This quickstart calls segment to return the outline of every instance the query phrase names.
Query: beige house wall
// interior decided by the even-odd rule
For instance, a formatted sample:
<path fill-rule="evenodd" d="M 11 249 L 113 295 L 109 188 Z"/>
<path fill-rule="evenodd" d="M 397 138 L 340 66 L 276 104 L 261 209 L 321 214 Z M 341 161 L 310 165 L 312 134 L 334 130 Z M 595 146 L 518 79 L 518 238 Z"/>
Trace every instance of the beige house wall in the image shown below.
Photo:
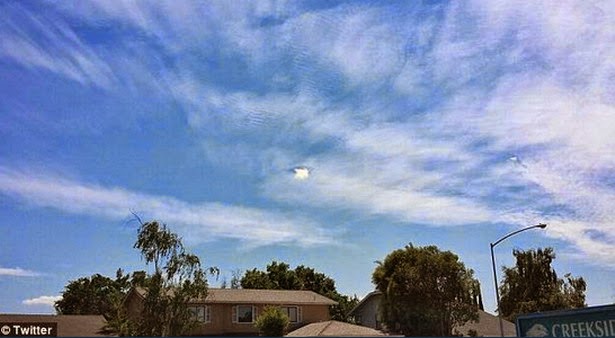
<path fill-rule="evenodd" d="M 194 335 L 214 335 L 237 334 L 254 335 L 258 334 L 258 330 L 253 323 L 233 323 L 232 315 L 233 313 L 232 307 L 239 304 L 207 304 L 210 308 L 210 323 L 199 323 L 193 332 Z M 301 308 L 302 316 L 300 323 L 290 325 L 288 331 L 291 331 L 308 323 L 326 321 L 330 319 L 329 312 L 329 307 L 326 305 L 306 305 L 286 304 L 278 306 L 297 306 Z M 256 308 L 256 316 L 262 313 L 266 305 L 260 304 L 256 305 L 247 303 L 242 305 L 254 305 Z M 190 304 L 193 305 L 204 305 L 202 304 Z"/>
<path fill-rule="evenodd" d="M 197 323 L 196 328 L 192 331 L 192 335 L 257 335 L 259 332 L 253 323 L 233 323 L 233 307 L 239 305 L 250 305 L 256 307 L 256 313 L 255 318 L 264 311 L 267 304 L 256 304 L 248 302 L 243 303 L 207 302 L 199 302 L 187 304 L 190 306 L 207 306 L 209 309 L 209 322 L 203 323 Z M 289 302 L 291 303 L 275 304 L 275 306 L 293 306 L 299 308 L 299 323 L 291 323 L 288 329 L 289 332 L 307 324 L 326 321 L 330 320 L 329 309 L 329 304 L 301 304 Z M 143 296 L 133 289 L 129 293 L 124 303 L 129 318 L 133 320 L 138 320 L 141 315 L 143 308 Z M 207 320 L 206 312 L 205 316 Z"/>

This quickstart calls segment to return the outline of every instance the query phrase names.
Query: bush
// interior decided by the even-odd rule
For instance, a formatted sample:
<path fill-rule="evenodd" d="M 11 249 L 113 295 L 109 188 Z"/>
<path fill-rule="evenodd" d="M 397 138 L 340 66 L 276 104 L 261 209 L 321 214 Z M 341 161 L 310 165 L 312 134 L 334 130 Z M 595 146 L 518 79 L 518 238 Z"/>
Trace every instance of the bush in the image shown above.
<path fill-rule="evenodd" d="M 288 316 L 278 307 L 272 306 L 268 306 L 264 308 L 264 309 L 262 314 L 256 319 L 255 325 L 259 330 L 262 335 L 267 336 L 283 336 L 285 331 L 290 323 Z"/>

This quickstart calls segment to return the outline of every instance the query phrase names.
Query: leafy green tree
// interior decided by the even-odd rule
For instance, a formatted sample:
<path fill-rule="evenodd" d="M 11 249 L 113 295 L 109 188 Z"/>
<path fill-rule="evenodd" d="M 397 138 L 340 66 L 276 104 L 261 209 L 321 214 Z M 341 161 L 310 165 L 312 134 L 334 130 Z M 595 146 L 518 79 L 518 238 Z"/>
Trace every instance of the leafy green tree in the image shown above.
<path fill-rule="evenodd" d="M 351 297 L 347 295 L 342 295 L 336 291 L 328 294 L 327 297 L 336 301 L 338 304 L 334 306 L 330 307 L 330 315 L 332 319 L 340 321 L 351 322 L 351 318 L 347 315 L 359 302 L 359 300 L 355 294 Z"/>
<path fill-rule="evenodd" d="M 113 309 L 113 305 L 111 301 L 112 296 L 116 293 L 125 294 L 131 286 L 128 281 L 129 275 L 123 275 L 122 269 L 119 269 L 115 280 L 100 274 L 95 274 L 89 277 L 83 277 L 73 281 L 69 281 L 62 294 L 62 298 L 55 303 L 55 309 L 58 314 L 71 315 L 104 315 L 110 313 Z"/>
<path fill-rule="evenodd" d="M 103 328 L 103 332 L 107 334 L 114 334 L 118 336 L 132 336 L 136 334 L 136 325 L 128 316 L 124 302 L 126 295 L 118 290 L 117 290 L 110 295 L 110 302 L 112 307 L 111 311 L 105 314 L 105 318 L 106 322 Z"/>
<path fill-rule="evenodd" d="M 473 278 L 473 271 L 466 268 L 456 255 L 449 251 L 441 251 L 435 246 L 415 247 L 411 244 L 402 249 L 398 249 L 389 254 L 376 268 L 371 279 L 378 290 L 384 294 L 380 309 L 383 321 L 389 329 L 400 332 L 407 336 L 448 336 L 452 335 L 454 327 L 462 325 L 468 321 L 478 319 L 478 306 L 475 300 L 475 288 L 477 280 Z"/>
<path fill-rule="evenodd" d="M 199 257 L 186 251 L 178 235 L 170 231 L 167 226 L 156 221 L 143 223 L 139 217 L 135 215 L 140 224 L 134 248 L 139 249 L 147 265 L 154 263 L 154 274 L 149 274 L 144 271 L 137 271 L 132 274 L 124 274 L 122 270 L 118 269 L 115 280 L 99 274 L 70 281 L 65 288 L 62 299 L 56 302 L 55 307 L 58 314 L 80 314 L 103 315 L 107 321 L 104 331 L 122 336 L 130 335 L 153 336 L 183 335 L 189 333 L 197 322 L 188 308 L 188 300 L 206 297 L 207 289 L 206 271 L 202 267 Z M 131 287 L 145 287 L 147 291 L 143 305 L 143 310 L 139 319 L 135 322 L 129 319 L 124 307 L 124 300 Z M 219 269 L 211 267 L 207 272 L 218 275 Z"/>
<path fill-rule="evenodd" d="M 500 309 L 503 317 L 514 321 L 518 315 L 526 313 L 586 307 L 585 301 L 586 281 L 581 277 L 575 278 L 568 274 L 564 275 L 565 279 L 559 278 L 551 265 L 556 256 L 552 248 L 523 251 L 519 250 L 512 251 L 517 261 L 514 268 L 503 267 L 504 277 L 500 287 Z"/>
<path fill-rule="evenodd" d="M 188 300 L 206 297 L 208 285 L 205 271 L 201 266 L 200 260 L 196 255 L 186 252 L 180 238 L 168 229 L 166 225 L 156 221 L 141 223 L 134 247 L 140 250 L 147 264 L 154 263 L 154 273 L 146 278 L 147 293 L 143 305 L 143 310 L 136 331 L 137 335 L 150 336 L 175 336 L 187 334 L 194 326 L 196 322 L 188 308 Z M 219 271 L 215 268 L 210 268 L 209 273 L 215 273 Z"/>
<path fill-rule="evenodd" d="M 132 286 L 143 286 L 145 282 L 145 271 L 137 271 L 132 274 L 124 274 L 123 270 L 118 268 L 115 280 L 99 274 L 95 274 L 90 277 L 83 277 L 74 281 L 70 281 L 65 288 L 62 299 L 56 302 L 55 307 L 58 314 L 102 315 L 106 318 L 106 323 L 103 331 L 110 334 L 116 334 L 120 336 L 129 336 L 135 334 L 135 324 L 129 320 L 123 302 L 127 293 Z"/>
<path fill-rule="evenodd" d="M 290 323 L 289 317 L 279 307 L 273 306 L 266 306 L 263 311 L 256 320 L 255 325 L 263 336 L 274 337 L 283 336 Z"/>
<path fill-rule="evenodd" d="M 341 294 L 336 290 L 335 281 L 331 278 L 322 273 L 316 271 L 312 268 L 301 265 L 292 270 L 288 264 L 274 261 L 266 267 L 266 271 L 261 271 L 257 269 L 248 270 L 241 279 L 241 287 L 248 289 L 274 289 L 297 290 L 310 290 L 337 301 L 338 305 L 330 307 L 330 314 L 332 319 L 344 321 L 348 321 L 347 313 L 359 302 L 356 296 L 352 298 Z"/>
<path fill-rule="evenodd" d="M 246 271 L 240 282 L 242 288 L 247 289 L 274 289 L 275 287 L 273 283 L 267 273 L 254 268 L 254 269 Z"/>
<path fill-rule="evenodd" d="M 301 265 L 296 267 L 294 271 L 300 282 L 301 288 L 305 290 L 310 290 L 322 295 L 328 295 L 336 292 L 336 289 L 334 280 L 322 273 L 320 273 L 311 268 Z"/>
<path fill-rule="evenodd" d="M 273 289 L 294 290 L 301 289 L 301 282 L 298 277 L 296 272 L 290 269 L 290 266 L 287 264 L 282 262 L 280 263 L 274 261 L 267 266 L 267 275 L 270 281 L 273 285 Z"/>

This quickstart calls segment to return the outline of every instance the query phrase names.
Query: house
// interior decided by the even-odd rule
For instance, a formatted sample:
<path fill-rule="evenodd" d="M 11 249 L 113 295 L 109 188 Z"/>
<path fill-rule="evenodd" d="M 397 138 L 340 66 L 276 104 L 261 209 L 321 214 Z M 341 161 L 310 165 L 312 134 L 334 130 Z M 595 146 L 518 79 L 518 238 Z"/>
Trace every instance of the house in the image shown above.
<path fill-rule="evenodd" d="M 332 320 L 331 321 L 327 321 L 309 324 L 288 333 L 285 337 L 367 337 L 386 336 L 386 334 L 381 331 L 368 327 Z"/>
<path fill-rule="evenodd" d="M 354 318 L 355 323 L 361 325 L 379 330 L 382 329 L 381 321 L 379 311 L 379 305 L 381 301 L 382 297 L 382 293 L 379 291 L 373 291 L 365 296 L 354 308 L 350 311 L 349 316 Z"/>
<path fill-rule="evenodd" d="M 493 337 L 500 336 L 499 318 L 495 316 L 479 309 L 479 319 L 475 322 L 469 322 L 455 329 L 466 336 L 469 331 L 477 332 L 481 336 Z M 515 324 L 507 320 L 502 319 L 504 332 L 504 336 L 509 337 L 516 337 L 516 328 Z"/>
<path fill-rule="evenodd" d="M 289 330 L 293 330 L 306 324 L 330 320 L 329 307 L 338 303 L 313 291 L 299 290 L 274 290 L 252 289 L 222 289 L 210 288 L 205 299 L 195 299 L 188 304 L 198 322 L 197 328 L 192 333 L 196 335 L 258 335 L 258 330 L 254 324 L 258 314 L 262 312 L 265 306 L 271 305 L 278 306 L 289 315 L 290 323 Z M 129 316 L 133 318 L 138 317 L 142 308 L 142 302 L 146 294 L 146 290 L 142 288 L 134 288 L 128 294 L 125 303 Z"/>
<path fill-rule="evenodd" d="M 383 329 L 379 313 L 379 306 L 383 296 L 381 291 L 373 291 L 367 295 L 350 311 L 349 315 L 354 319 L 357 324 L 376 329 Z M 473 331 L 480 336 L 500 336 L 499 318 L 480 309 L 478 310 L 479 318 L 477 322 L 470 321 L 463 325 L 452 329 L 466 336 Z M 503 319 L 504 336 L 516 336 L 515 324 Z"/>
<path fill-rule="evenodd" d="M 107 336 L 103 332 L 103 328 L 105 324 L 105 320 L 103 316 L 97 315 L 54 315 L 32 314 L 0 314 L 0 327 L 3 331 L 1 335 L 17 335 L 9 330 L 15 330 L 14 326 L 18 325 L 28 329 L 35 327 L 39 327 L 37 324 L 41 325 L 40 327 L 49 327 L 48 324 L 54 324 L 51 332 L 47 332 L 50 336 L 67 337 L 86 337 Z M 5 334 L 4 329 L 9 333 Z"/>

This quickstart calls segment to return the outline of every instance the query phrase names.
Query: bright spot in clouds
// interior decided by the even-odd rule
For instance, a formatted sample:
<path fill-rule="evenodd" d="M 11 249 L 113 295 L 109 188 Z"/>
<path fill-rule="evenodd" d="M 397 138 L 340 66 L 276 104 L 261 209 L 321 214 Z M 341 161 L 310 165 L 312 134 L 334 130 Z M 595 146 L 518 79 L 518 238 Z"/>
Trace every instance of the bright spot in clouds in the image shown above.
<path fill-rule="evenodd" d="M 310 169 L 305 167 L 298 167 L 293 169 L 294 173 L 294 178 L 298 180 L 304 180 L 308 178 L 309 178 L 310 173 Z"/>

